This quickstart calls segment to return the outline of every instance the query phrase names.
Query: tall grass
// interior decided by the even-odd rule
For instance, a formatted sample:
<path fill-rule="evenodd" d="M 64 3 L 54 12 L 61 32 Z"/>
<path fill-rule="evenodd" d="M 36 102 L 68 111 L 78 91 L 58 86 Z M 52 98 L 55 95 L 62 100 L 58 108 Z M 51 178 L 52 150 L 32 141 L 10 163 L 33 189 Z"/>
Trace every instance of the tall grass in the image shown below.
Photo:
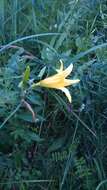
<path fill-rule="evenodd" d="M 0 3 L 0 81 L 0 159 L 0 189 L 13 190 L 36 190 L 44 189 L 51 190 L 94 190 L 107 190 L 107 168 L 106 159 L 107 155 L 106 151 L 107 131 L 106 127 L 107 115 L 107 72 L 107 29 L 107 4 L 105 0 L 64 0 L 60 1 L 56 0 L 27 0 L 1 0 Z M 80 83 L 69 88 L 73 99 L 72 104 L 69 104 L 65 96 L 59 91 L 39 88 L 34 90 L 29 89 L 29 82 L 36 81 L 51 75 L 55 73 L 55 69 L 60 67 L 60 59 L 63 59 L 65 69 L 72 61 L 74 68 L 71 77 L 73 79 L 80 78 Z M 27 65 L 29 65 L 31 70 L 30 77 L 30 81 L 25 85 L 25 89 L 21 90 L 18 86 L 23 77 Z"/>

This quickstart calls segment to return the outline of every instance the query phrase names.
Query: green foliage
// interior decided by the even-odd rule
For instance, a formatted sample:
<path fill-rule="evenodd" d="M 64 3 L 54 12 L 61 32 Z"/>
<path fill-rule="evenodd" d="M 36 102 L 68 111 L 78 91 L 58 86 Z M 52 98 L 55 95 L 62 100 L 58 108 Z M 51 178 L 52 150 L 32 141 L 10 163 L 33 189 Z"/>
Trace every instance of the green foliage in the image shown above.
<path fill-rule="evenodd" d="M 106 127 L 107 117 L 107 58 L 107 4 L 106 0 L 43 0 L 19 0 L 0 0 L 0 41 L 1 45 L 0 50 L 0 190 L 39 190 L 41 189 L 54 190 L 107 190 L 107 168 L 106 159 L 107 155 L 106 151 L 107 131 Z M 51 75 L 55 72 L 55 69 L 60 67 L 59 59 L 63 60 L 65 69 L 72 61 L 74 67 L 71 78 L 79 78 L 81 82 L 77 85 L 69 86 L 73 101 L 70 106 L 65 96 L 58 90 L 38 88 L 32 90 L 31 86 L 33 82 L 37 82 L 42 79 Z"/>

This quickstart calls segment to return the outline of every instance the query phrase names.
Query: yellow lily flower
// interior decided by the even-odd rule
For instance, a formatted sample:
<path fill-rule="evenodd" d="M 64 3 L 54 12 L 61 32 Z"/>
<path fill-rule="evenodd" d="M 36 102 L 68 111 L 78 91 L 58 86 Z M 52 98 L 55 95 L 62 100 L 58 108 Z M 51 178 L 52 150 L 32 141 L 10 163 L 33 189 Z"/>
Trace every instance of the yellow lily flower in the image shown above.
<path fill-rule="evenodd" d="M 70 64 L 64 71 L 63 68 L 63 63 L 60 59 L 61 65 L 59 70 L 57 70 L 57 74 L 54 75 L 46 78 L 47 79 L 44 79 L 36 83 L 32 84 L 32 88 L 35 88 L 36 86 L 40 86 L 48 88 L 51 88 L 58 89 L 64 92 L 68 99 L 71 104 L 72 99 L 69 91 L 67 88 L 64 87 L 69 86 L 77 83 L 81 80 L 78 79 L 74 80 L 66 79 L 67 76 L 71 74 L 69 73 L 71 73 L 73 68 L 73 64 Z"/>

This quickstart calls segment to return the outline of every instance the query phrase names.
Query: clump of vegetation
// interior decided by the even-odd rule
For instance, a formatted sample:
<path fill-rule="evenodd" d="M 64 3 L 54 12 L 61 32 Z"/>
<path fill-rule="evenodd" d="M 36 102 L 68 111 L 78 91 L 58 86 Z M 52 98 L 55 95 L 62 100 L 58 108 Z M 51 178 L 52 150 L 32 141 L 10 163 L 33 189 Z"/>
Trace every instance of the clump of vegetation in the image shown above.
<path fill-rule="evenodd" d="M 107 4 L 105 0 L 64 0 L 60 1 L 56 0 L 23 0 L 19 1 L 15 0 L 0 0 L 0 9 L 0 63 L 0 190 L 38 190 L 42 189 L 53 190 L 101 190 L 106 190 L 107 186 L 106 141 L 107 131 L 106 127 L 107 117 L 107 76 L 106 72 L 107 68 L 107 41 L 106 37 L 107 29 Z M 32 89 L 32 85 L 35 84 L 55 74 L 56 70 L 60 68 L 60 59 L 64 64 L 64 71 L 72 63 L 74 68 L 69 78 L 73 80 L 80 79 L 80 83 L 67 87 L 72 95 L 72 103 L 70 103 L 64 94 L 56 89 L 51 89 L 38 87 Z"/>

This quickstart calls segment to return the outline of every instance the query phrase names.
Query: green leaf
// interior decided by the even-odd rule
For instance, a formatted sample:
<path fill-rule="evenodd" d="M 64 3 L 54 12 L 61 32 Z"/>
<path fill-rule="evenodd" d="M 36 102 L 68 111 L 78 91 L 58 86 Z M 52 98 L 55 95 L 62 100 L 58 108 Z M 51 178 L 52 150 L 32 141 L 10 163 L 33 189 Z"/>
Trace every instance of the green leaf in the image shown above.
<path fill-rule="evenodd" d="M 22 114 L 18 114 L 18 118 L 31 123 L 34 123 L 34 121 L 31 113 L 20 113 Z"/>
<path fill-rule="evenodd" d="M 15 131 L 10 134 L 13 135 L 15 139 L 18 139 L 20 137 L 22 139 L 27 141 L 28 143 L 32 141 L 40 142 L 44 140 L 43 139 L 39 137 L 39 135 L 34 132 L 28 131 L 29 130 L 20 129 L 16 129 Z"/>
<path fill-rule="evenodd" d="M 34 121 L 31 113 L 20 113 L 22 114 L 18 114 L 17 118 L 18 116 L 18 118 L 23 120 L 27 122 L 34 123 L 35 122 L 44 121 L 44 118 L 41 116 L 37 114 L 36 115 L 36 120 Z"/>
<path fill-rule="evenodd" d="M 40 135 L 37 135 L 37 134 L 33 132 L 29 132 L 28 134 L 29 138 L 30 139 L 34 141 L 39 142 L 43 141 L 43 139 L 38 136 Z"/>
<path fill-rule="evenodd" d="M 23 83 L 27 83 L 29 79 L 30 75 L 30 67 L 28 65 L 24 73 L 23 79 Z"/>
<path fill-rule="evenodd" d="M 55 151 L 63 146 L 63 145 L 65 141 L 65 137 L 61 138 L 58 138 L 60 139 L 54 140 L 54 141 L 49 147 L 47 152 L 49 153 L 53 151 Z"/>
<path fill-rule="evenodd" d="M 23 80 L 19 83 L 18 87 L 21 88 L 25 87 L 30 77 L 30 67 L 28 65 L 25 71 L 23 76 Z"/>

